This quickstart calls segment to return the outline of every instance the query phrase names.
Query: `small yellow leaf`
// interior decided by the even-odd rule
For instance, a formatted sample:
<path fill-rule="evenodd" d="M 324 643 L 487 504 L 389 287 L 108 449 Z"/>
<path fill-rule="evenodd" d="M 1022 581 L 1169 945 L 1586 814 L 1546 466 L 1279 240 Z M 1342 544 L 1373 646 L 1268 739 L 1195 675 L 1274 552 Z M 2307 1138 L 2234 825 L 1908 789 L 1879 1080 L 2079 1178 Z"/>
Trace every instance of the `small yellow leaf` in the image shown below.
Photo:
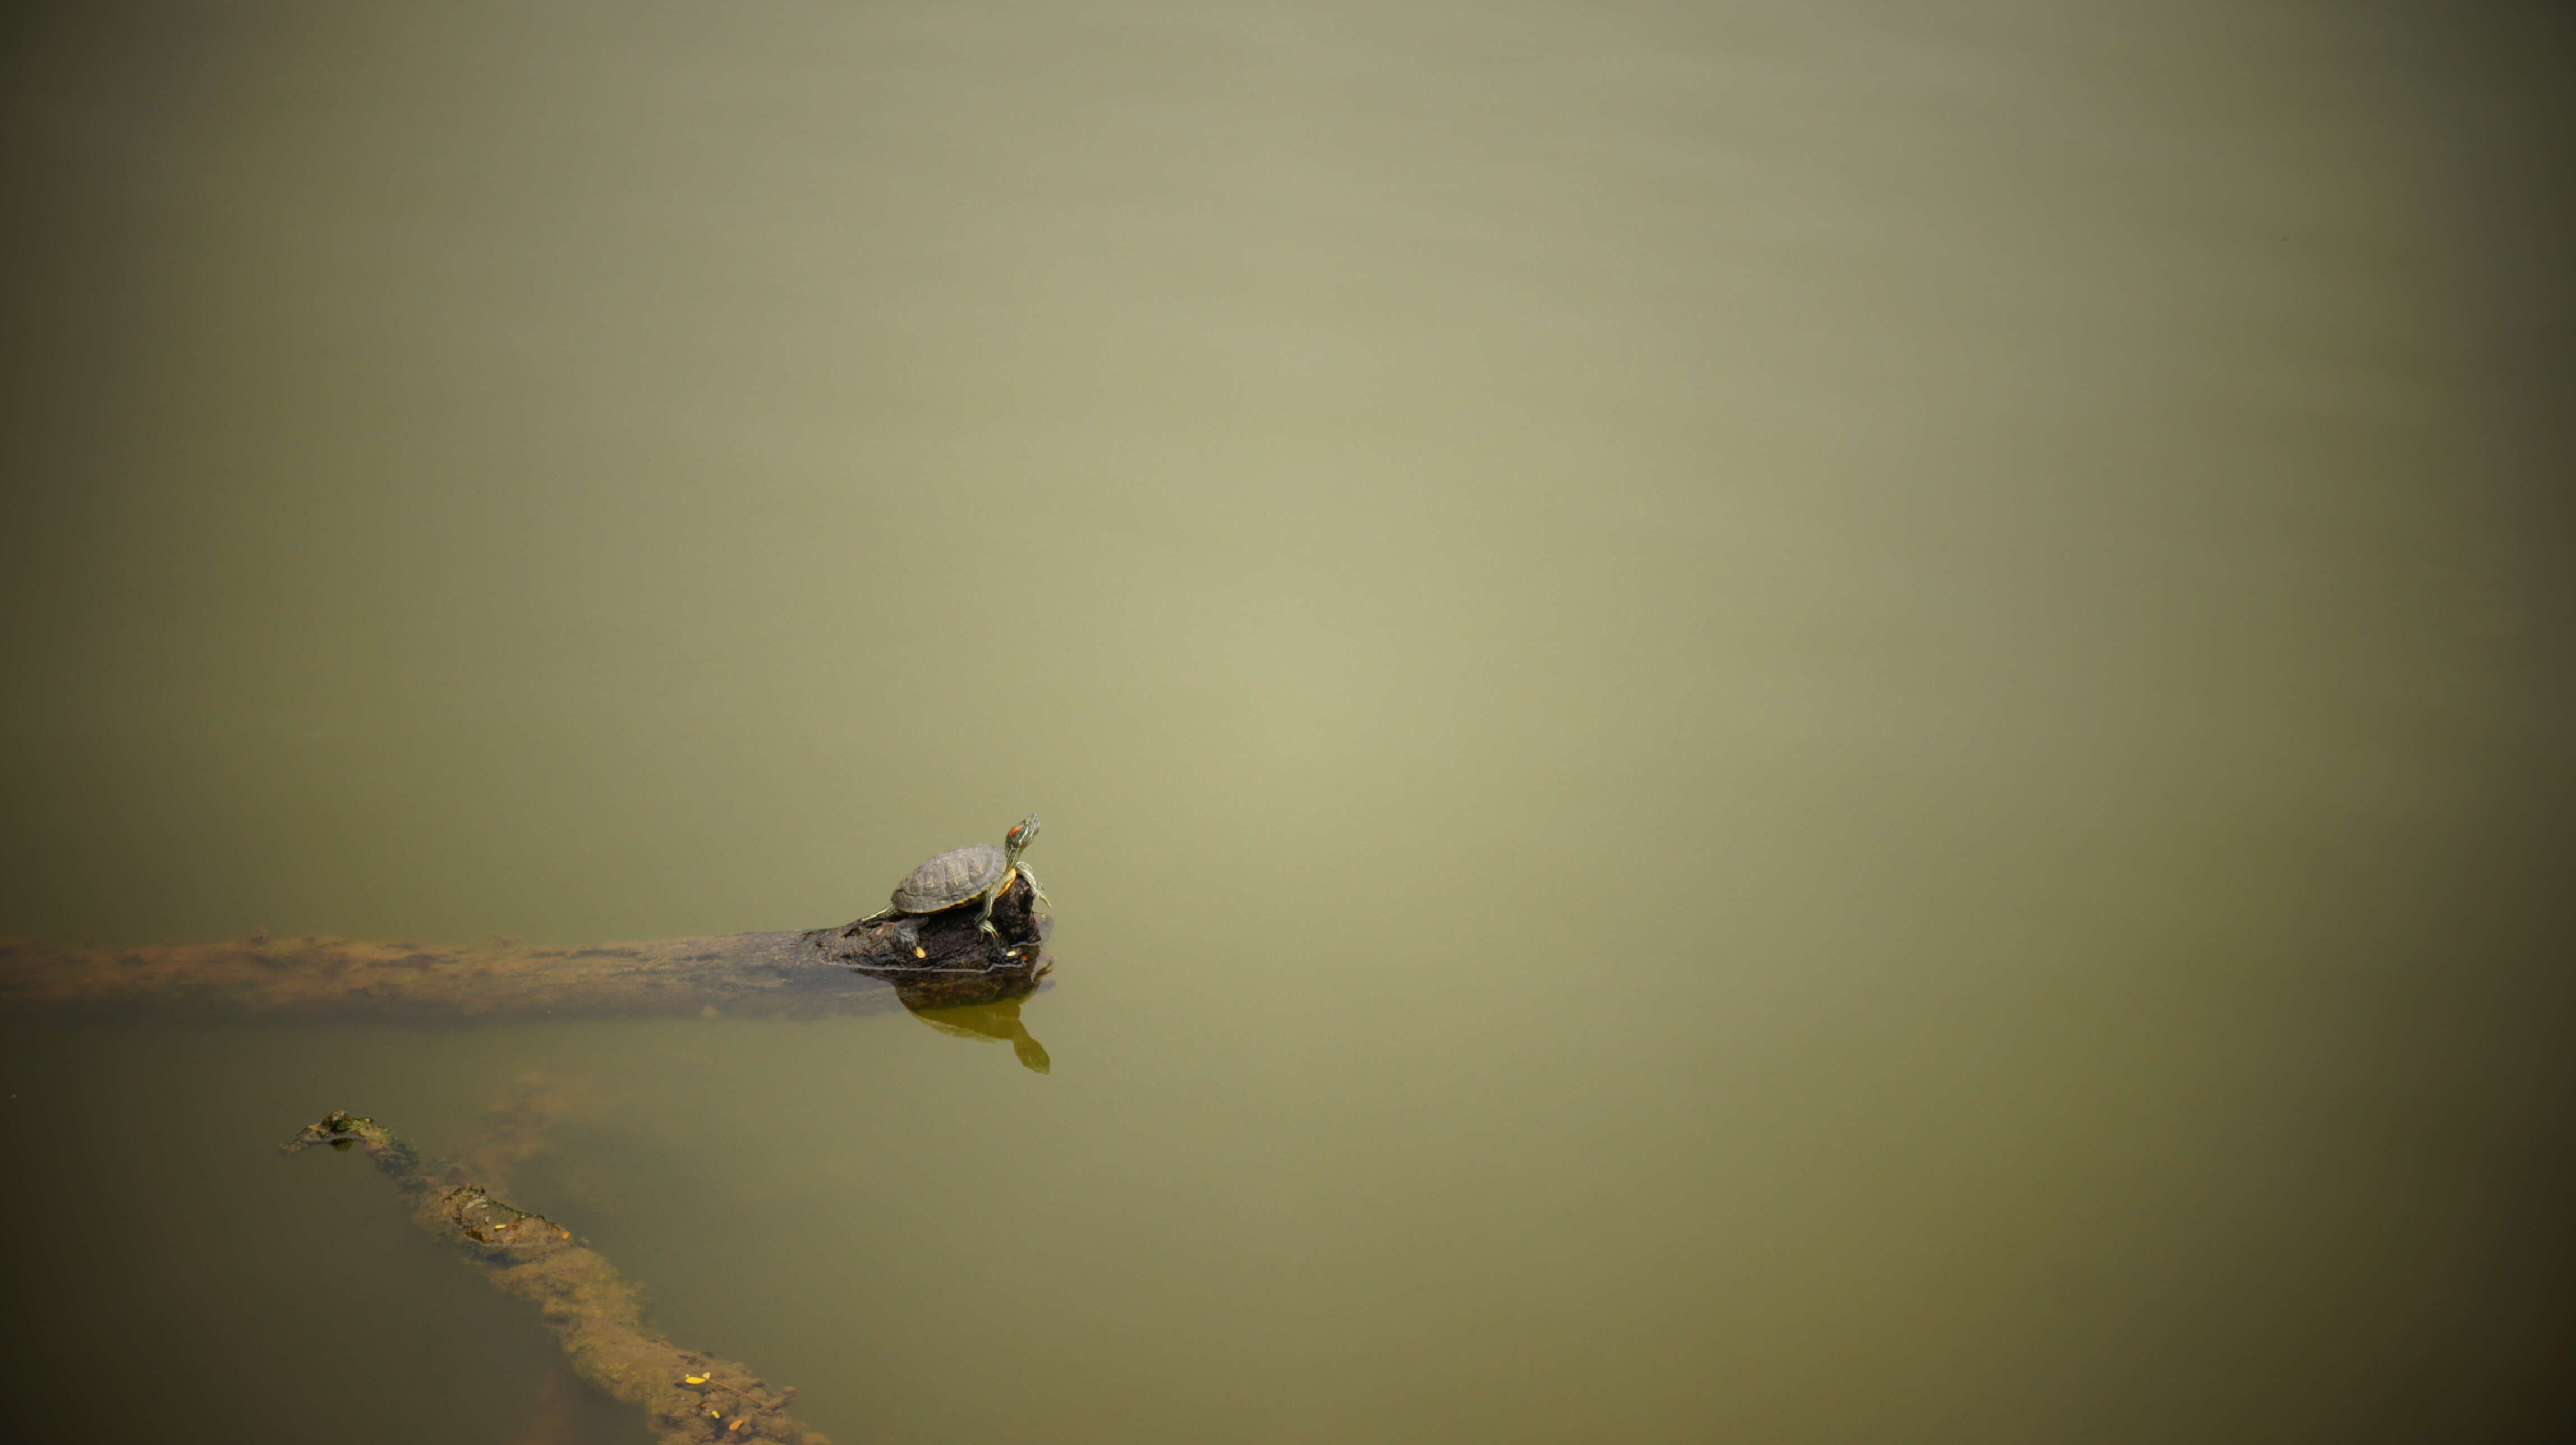
<path fill-rule="evenodd" d="M 684 1377 L 684 1383 L 695 1385 L 706 1383 L 710 1377 L 702 1375 L 690 1375 Z"/>

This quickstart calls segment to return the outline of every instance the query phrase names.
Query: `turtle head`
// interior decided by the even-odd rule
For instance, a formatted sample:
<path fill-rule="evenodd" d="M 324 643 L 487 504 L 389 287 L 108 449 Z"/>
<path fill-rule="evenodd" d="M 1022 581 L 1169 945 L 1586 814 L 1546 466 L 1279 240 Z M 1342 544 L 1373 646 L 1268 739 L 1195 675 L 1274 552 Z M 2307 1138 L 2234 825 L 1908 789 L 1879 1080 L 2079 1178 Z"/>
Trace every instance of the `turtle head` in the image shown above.
<path fill-rule="evenodd" d="M 1031 814 L 1007 833 L 1004 846 L 1007 859 L 1015 863 L 1018 857 L 1034 839 L 1040 829 L 1040 821 L 1037 815 Z"/>

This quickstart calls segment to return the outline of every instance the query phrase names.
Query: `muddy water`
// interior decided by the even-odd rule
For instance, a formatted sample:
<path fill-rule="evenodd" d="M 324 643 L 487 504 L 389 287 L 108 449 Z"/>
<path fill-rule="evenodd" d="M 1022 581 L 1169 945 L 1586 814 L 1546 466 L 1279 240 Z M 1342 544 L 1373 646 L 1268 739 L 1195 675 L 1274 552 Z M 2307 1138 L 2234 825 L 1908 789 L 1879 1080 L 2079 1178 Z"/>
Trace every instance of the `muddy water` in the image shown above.
<path fill-rule="evenodd" d="M 2555 899 L 2565 616 L 2545 343 L 2566 318 L 2542 176 L 2563 34 L 2531 16 L 2227 5 L 1131 6 L 193 8 L 126 22 L 64 7 L 10 32 L 14 357 L 0 932 L 147 941 L 287 933 L 589 941 L 842 922 L 918 860 L 1041 811 L 1061 985 L 1024 1006 L 1021 1047 L 904 1017 L 516 1024 L 452 1031 L 8 1023 L 8 1414 L 36 1439 L 616 1440 L 633 1431 L 566 1393 L 536 1326 L 429 1249 L 356 1160 L 267 1151 L 328 1108 L 360 1109 L 451 1151 L 530 1073 L 576 1098 L 513 1195 L 606 1250 L 684 1342 L 754 1362 L 838 1441 L 2489 1439 L 2560 1404 L 2564 915 Z"/>

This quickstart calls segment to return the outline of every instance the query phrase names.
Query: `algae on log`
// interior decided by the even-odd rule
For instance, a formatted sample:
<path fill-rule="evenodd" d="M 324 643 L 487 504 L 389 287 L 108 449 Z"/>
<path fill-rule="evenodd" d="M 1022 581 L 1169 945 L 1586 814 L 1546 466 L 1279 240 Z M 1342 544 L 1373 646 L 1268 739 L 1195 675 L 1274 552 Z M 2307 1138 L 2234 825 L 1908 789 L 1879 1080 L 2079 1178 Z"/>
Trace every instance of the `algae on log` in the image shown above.
<path fill-rule="evenodd" d="M 1053 924 L 1023 877 L 994 907 L 995 940 L 975 929 L 974 907 L 798 932 L 769 932 L 606 944 L 583 948 L 539 947 L 502 939 L 462 947 L 377 943 L 326 937 L 122 948 L 60 947 L 0 938 L 0 1012 L 148 1013 L 432 1023 L 526 1016 L 591 1017 L 687 1014 L 786 1017 L 878 1011 L 902 1001 L 916 1008 L 991 1002 L 1026 994 L 1052 966 L 1043 946 Z"/>
<path fill-rule="evenodd" d="M 645 1412 L 660 1445 L 830 1445 L 829 1440 L 786 1413 L 796 1391 L 772 1387 L 743 1364 L 681 1347 L 645 1322 L 639 1287 L 558 1223 L 496 1199 L 489 1185 L 467 1178 L 464 1166 L 425 1166 L 415 1148 L 369 1118 L 337 1111 L 302 1129 L 280 1152 L 292 1155 L 324 1144 L 341 1152 L 360 1147 L 412 1206 L 414 1223 L 477 1267 L 495 1287 L 539 1306 L 544 1327 L 556 1335 L 574 1371 L 606 1393 Z"/>

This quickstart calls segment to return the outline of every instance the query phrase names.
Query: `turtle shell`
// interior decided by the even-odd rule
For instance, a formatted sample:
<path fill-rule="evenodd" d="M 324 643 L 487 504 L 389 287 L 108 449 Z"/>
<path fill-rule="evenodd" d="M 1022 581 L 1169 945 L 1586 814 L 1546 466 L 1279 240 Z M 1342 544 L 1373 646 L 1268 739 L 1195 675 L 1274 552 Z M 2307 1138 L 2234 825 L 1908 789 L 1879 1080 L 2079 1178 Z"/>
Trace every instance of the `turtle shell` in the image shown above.
<path fill-rule="evenodd" d="M 975 844 L 940 854 L 919 866 L 895 888 L 890 899 L 894 908 L 903 913 L 932 913 L 975 899 L 1001 880 L 1009 866 L 1003 849 L 991 844 Z"/>

